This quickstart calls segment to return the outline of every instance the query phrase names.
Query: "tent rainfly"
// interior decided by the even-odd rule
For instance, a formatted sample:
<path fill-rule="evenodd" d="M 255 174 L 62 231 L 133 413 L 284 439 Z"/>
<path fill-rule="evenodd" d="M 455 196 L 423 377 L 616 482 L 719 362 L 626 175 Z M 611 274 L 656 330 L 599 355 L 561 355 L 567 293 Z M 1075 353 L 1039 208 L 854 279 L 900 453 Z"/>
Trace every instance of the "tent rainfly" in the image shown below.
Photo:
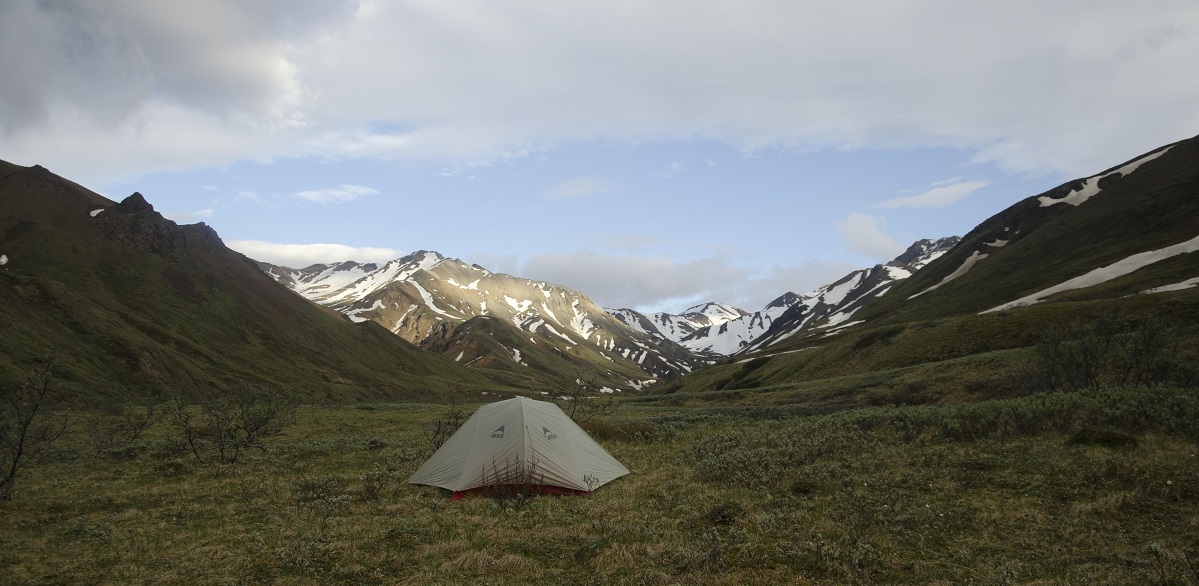
<path fill-rule="evenodd" d="M 499 485 L 523 485 L 549 492 L 587 492 L 630 472 L 553 403 L 518 397 L 481 406 L 409 479 L 408 483 L 433 485 L 460 493 L 473 489 Z"/>

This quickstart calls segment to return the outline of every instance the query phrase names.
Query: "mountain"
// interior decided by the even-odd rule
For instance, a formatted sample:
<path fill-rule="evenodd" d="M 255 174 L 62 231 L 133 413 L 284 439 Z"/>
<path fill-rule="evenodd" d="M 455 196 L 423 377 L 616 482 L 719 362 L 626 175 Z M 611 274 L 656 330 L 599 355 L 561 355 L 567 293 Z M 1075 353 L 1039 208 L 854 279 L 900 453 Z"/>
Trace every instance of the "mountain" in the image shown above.
<path fill-rule="evenodd" d="M 826 290 L 886 291 L 861 307 L 836 303 L 808 322 L 805 310 L 774 318 L 772 330 L 742 352 L 745 357 L 702 368 L 660 392 L 777 388 L 790 401 L 801 400 L 816 404 L 935 402 L 1024 394 L 1036 390 L 1032 367 L 1044 362 L 1046 340 L 1083 336 L 1084 329 L 1105 322 L 1115 352 L 1159 352 L 1163 367 L 1186 380 L 1199 381 L 1199 257 L 1199 205 L 1199 141 L 1199 136 L 1161 147 L 1096 174 L 1068 182 L 1022 200 L 980 223 L 948 251 L 935 252 L 936 246 L 910 250 L 882 269 L 899 271 L 902 260 L 938 255 L 909 277 L 883 284 L 877 268 L 855 274 Z"/>
<path fill-rule="evenodd" d="M 162 217 L 138 192 L 117 203 L 37 166 L 27 168 L 0 161 L 0 321 L 5 325 L 0 340 L 0 384 L 13 385 L 40 361 L 53 356 L 62 388 L 92 402 L 114 397 L 181 394 L 192 397 L 212 391 L 238 391 L 255 387 L 280 388 L 304 400 L 422 397 L 457 387 L 495 388 L 494 382 L 445 358 L 422 350 L 372 324 L 358 324 L 302 299 L 261 272 L 253 261 L 225 247 L 216 232 L 202 223 L 181 226 Z"/>
<path fill-rule="evenodd" d="M 660 313 L 645 315 L 630 309 L 610 310 L 616 317 L 629 326 L 661 339 L 672 340 L 700 355 L 731 355 L 754 351 L 813 328 L 831 328 L 847 322 L 855 313 L 889 291 L 896 282 L 908 278 L 919 269 L 943 255 L 958 243 L 959 237 L 947 237 L 935 240 L 920 240 L 891 262 L 852 272 L 836 282 L 805 294 L 785 293 L 757 312 L 751 313 L 723 304 L 710 303 L 694 307 L 679 315 Z"/>
<path fill-rule="evenodd" d="M 630 327 L 595 304 L 590 298 L 566 287 L 497 273 L 428 251 L 420 251 L 380 265 L 346 262 L 295 269 L 260 263 L 260 268 L 279 282 L 308 299 L 349 316 L 351 320 L 376 322 L 402 338 L 474 369 L 502 371 L 506 381 L 536 387 L 557 388 L 563 380 L 577 381 L 610 390 L 639 389 L 652 382 L 682 375 L 703 362 L 697 356 L 667 339 L 657 338 Z"/>
<path fill-rule="evenodd" d="M 719 302 L 708 302 L 691 307 L 680 314 L 661 312 L 646 315 L 631 309 L 607 309 L 606 311 L 627 326 L 661 340 L 669 340 L 678 344 L 700 329 L 719 325 L 749 315 L 747 311 Z"/>
<path fill-rule="evenodd" d="M 1199 232 L 1199 137 L 1161 147 L 1098 174 L 1069 182 L 1023 200 L 981 223 L 963 238 L 961 244 L 896 289 L 895 295 L 862 315 L 872 320 L 891 314 L 911 318 L 1005 310 L 1050 301 L 1114 298 L 1181 283 L 1199 275 L 1199 256 L 1192 255 Z"/>

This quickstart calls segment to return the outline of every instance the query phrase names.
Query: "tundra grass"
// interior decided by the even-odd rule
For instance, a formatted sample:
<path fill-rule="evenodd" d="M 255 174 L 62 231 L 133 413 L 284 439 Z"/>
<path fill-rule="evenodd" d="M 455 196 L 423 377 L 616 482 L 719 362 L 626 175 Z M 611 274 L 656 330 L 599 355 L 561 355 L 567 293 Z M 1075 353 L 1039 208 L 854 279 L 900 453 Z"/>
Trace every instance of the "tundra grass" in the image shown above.
<path fill-rule="evenodd" d="M 587 496 L 448 500 L 445 491 L 404 482 L 433 450 L 425 430 L 446 411 L 439 405 L 374 405 L 300 408 L 296 422 L 268 441 L 268 449 L 234 465 L 206 466 L 165 447 L 170 428 L 160 424 L 136 455 L 117 461 L 92 454 L 81 432 L 65 440 L 61 457 L 21 476 L 12 502 L 0 504 L 0 573 L 6 583 L 382 584 L 717 584 L 765 583 L 821 584 L 1199 584 L 1199 447 L 1196 440 L 1199 397 L 1193 388 L 1043 395 L 957 406 L 868 407 L 824 415 L 762 420 L 727 410 L 626 404 L 617 415 L 586 425 L 632 472 Z"/>

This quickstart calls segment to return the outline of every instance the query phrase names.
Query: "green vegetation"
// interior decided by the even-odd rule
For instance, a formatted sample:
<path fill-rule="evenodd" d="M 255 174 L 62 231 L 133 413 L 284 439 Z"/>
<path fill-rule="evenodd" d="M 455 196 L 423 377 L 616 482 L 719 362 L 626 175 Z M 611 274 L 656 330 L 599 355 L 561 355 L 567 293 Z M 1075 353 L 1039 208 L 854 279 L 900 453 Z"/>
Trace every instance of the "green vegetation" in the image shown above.
<path fill-rule="evenodd" d="M 1199 291 L 1191 290 L 1115 299 L 1045 303 L 1009 311 L 978 315 L 972 314 L 901 323 L 863 324 L 828 337 L 819 332 L 784 342 L 755 355 L 734 358 L 696 371 L 681 379 L 653 388 L 650 393 L 676 395 L 675 404 L 728 403 L 766 405 L 799 404 L 812 408 L 897 404 L 946 404 L 1019 396 L 1055 386 L 1045 378 L 1043 359 L 1050 354 L 1049 341 L 1059 337 L 1058 350 L 1078 349 L 1075 340 L 1086 336 L 1090 324 L 1104 323 L 1109 333 L 1090 332 L 1092 337 L 1115 336 L 1104 360 L 1111 362 L 1131 351 L 1133 332 L 1155 331 L 1156 336 L 1144 350 L 1153 351 L 1164 372 L 1144 375 L 1165 377 L 1185 386 L 1199 382 Z M 1104 372 L 1107 383 L 1122 378 L 1124 373 Z"/>
<path fill-rule="evenodd" d="M 867 407 L 819 415 L 747 416 L 727 407 L 677 407 L 625 401 L 618 413 L 589 421 L 588 430 L 634 472 L 586 497 L 493 498 L 477 496 L 451 502 L 440 489 L 408 485 L 405 478 L 432 452 L 428 431 L 448 413 L 444 405 L 396 404 L 298 408 L 294 419 L 263 438 L 263 450 L 244 451 L 236 464 L 197 459 L 177 442 L 178 427 L 161 418 L 118 457 L 95 448 L 81 428 L 62 438 L 56 458 L 28 471 L 0 518 L 0 568 L 11 583 L 45 584 L 69 582 L 358 584 L 363 583 L 688 583 L 1199 584 L 1199 394 L 1193 389 L 1158 387 L 1059 392 L 952 406 Z"/>

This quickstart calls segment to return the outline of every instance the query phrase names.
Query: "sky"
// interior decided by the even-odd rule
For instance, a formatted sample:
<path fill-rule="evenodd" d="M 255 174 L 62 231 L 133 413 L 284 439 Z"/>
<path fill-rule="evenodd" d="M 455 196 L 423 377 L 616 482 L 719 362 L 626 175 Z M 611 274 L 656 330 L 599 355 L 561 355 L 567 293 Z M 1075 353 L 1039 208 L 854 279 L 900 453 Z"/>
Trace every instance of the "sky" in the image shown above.
<path fill-rule="evenodd" d="M 982 1 L 620 0 L 565 2 L 546 0 L 89 0 L 69 1 L 3 0 L 0 14 L 0 159 L 23 165 L 38 164 L 117 201 L 138 190 L 163 214 L 181 224 L 201 221 L 215 228 L 227 245 L 255 259 L 297 268 L 344 260 L 379 262 L 428 249 L 496 271 L 573 287 L 605 306 L 674 312 L 714 299 L 754 311 L 786 291 L 805 293 L 859 268 L 891 260 L 917 239 L 959 235 L 1021 199 L 1120 164 L 1156 147 L 1199 134 L 1199 4 L 1191 0 Z"/>

